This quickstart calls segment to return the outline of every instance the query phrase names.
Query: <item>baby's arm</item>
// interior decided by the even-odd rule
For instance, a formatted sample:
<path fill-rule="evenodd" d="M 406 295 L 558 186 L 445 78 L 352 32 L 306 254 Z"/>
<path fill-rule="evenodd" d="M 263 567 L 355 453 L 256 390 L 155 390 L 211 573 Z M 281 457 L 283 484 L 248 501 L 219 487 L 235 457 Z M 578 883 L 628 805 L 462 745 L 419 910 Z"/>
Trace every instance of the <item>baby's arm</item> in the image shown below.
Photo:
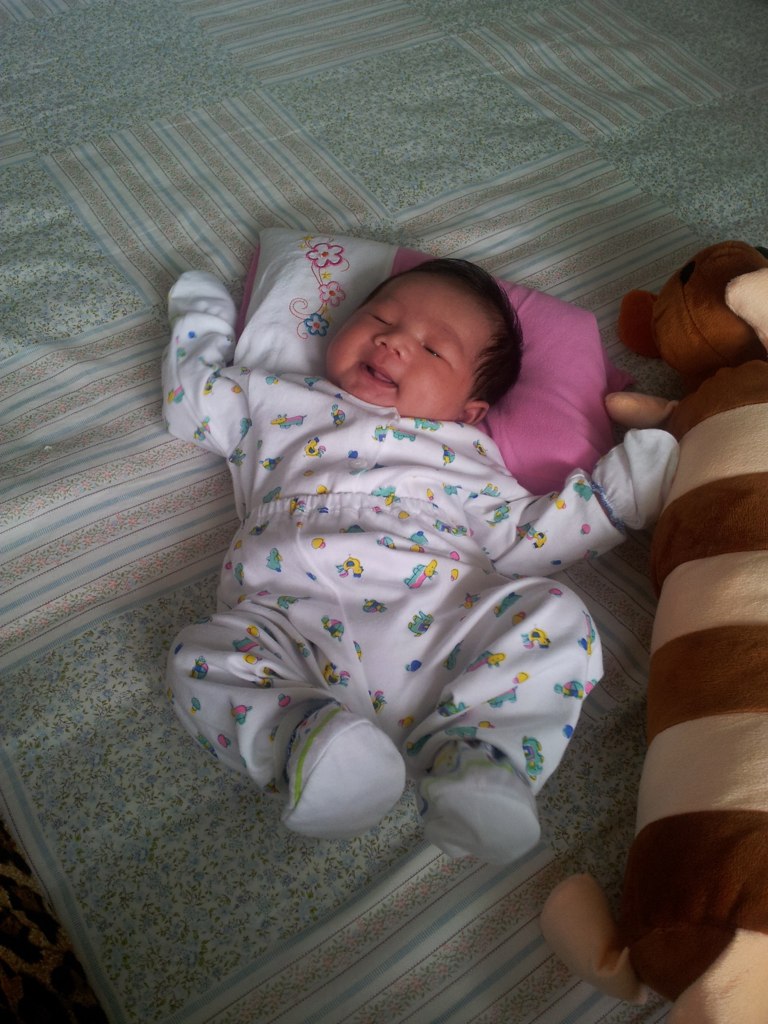
<path fill-rule="evenodd" d="M 577 470 L 570 474 L 561 492 L 538 498 L 523 497 L 509 503 L 507 517 L 503 507 L 497 516 L 484 519 L 490 528 L 484 535 L 487 549 L 500 572 L 506 575 L 549 575 L 591 555 L 602 553 L 622 542 L 627 528 L 639 529 L 651 526 L 658 516 L 670 486 L 677 462 L 678 445 L 673 436 L 664 430 L 629 430 L 623 443 L 615 447 L 599 461 L 591 477 Z"/>
<path fill-rule="evenodd" d="M 235 306 L 225 287 L 209 273 L 191 271 L 182 275 L 169 293 L 169 316 L 172 326 L 171 341 L 164 354 L 162 374 L 165 418 L 170 432 L 185 440 L 192 441 L 221 455 L 229 456 L 243 436 L 243 424 L 248 415 L 240 371 L 229 366 L 235 347 Z"/>

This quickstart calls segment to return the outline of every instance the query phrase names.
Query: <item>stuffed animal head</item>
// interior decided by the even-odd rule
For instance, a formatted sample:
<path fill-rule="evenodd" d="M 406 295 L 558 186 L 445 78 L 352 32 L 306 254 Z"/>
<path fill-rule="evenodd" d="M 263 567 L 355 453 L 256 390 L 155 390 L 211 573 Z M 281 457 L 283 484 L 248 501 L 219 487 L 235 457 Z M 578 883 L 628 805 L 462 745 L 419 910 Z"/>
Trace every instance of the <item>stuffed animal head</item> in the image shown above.
<path fill-rule="evenodd" d="M 695 255 L 668 280 L 658 294 L 640 290 L 629 292 L 622 301 L 618 324 L 619 339 L 631 350 L 641 355 L 659 357 L 680 374 L 687 392 L 691 390 L 721 367 L 739 365 L 750 359 L 764 357 L 764 351 L 751 324 L 727 305 L 725 299 L 725 286 L 736 277 L 768 267 L 766 253 L 742 241 L 727 241 L 706 248 Z"/>
<path fill-rule="evenodd" d="M 648 748 L 640 784 L 635 838 L 629 851 L 617 917 L 594 879 L 582 874 L 565 879 L 550 895 L 541 914 L 541 929 L 552 948 L 577 975 L 615 998 L 642 1003 L 649 988 L 673 1003 L 669 1024 L 765 1024 L 768 1019 L 768 360 L 761 346 L 761 358 L 719 370 L 668 412 L 665 402 L 655 407 L 680 442 L 679 466 L 655 532 L 651 551 L 652 575 L 659 599 L 652 637 L 648 692 Z M 768 266 L 722 284 L 718 299 L 768 343 Z"/>

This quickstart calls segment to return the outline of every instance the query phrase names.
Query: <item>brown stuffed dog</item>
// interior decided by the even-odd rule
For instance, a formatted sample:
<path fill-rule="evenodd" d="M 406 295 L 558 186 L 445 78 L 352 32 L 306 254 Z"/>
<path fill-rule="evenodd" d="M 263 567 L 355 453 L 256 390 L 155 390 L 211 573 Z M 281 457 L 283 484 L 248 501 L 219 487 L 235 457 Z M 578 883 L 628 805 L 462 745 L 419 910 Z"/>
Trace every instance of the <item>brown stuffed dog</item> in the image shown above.
<path fill-rule="evenodd" d="M 739 365 L 753 358 L 765 358 L 751 325 L 724 304 L 725 286 L 737 276 L 768 267 L 768 259 L 763 251 L 741 241 L 726 241 L 700 251 L 669 279 L 658 294 L 636 289 L 624 295 L 619 312 L 618 333 L 620 340 L 631 350 L 641 355 L 659 357 L 680 374 L 686 391 L 691 391 L 721 367 Z"/>
<path fill-rule="evenodd" d="M 766 1024 L 768 1020 L 768 361 L 768 260 L 765 267 L 722 285 L 719 296 L 694 294 L 706 302 L 709 319 L 707 345 L 698 344 L 697 328 L 680 329 L 695 306 L 680 272 L 666 289 L 665 320 L 680 337 L 669 337 L 655 325 L 658 345 L 691 380 L 700 364 L 680 353 L 689 339 L 707 367 L 715 351 L 734 359 L 729 343 L 719 344 L 717 306 L 726 325 L 736 316 L 741 320 L 739 351 L 762 358 L 719 370 L 673 408 L 663 425 L 681 440 L 679 467 L 651 544 L 652 577 L 660 597 L 652 635 L 648 703 L 648 749 L 640 786 L 635 837 L 627 862 L 617 925 L 597 883 L 587 875 L 569 877 L 552 892 L 541 915 L 542 931 L 554 950 L 576 974 L 617 998 L 641 1003 L 650 988 L 674 1003 L 669 1024 Z M 642 395 L 610 395 L 609 408 L 616 419 L 628 425 L 659 423 L 669 412 L 670 403 L 646 404 Z"/>

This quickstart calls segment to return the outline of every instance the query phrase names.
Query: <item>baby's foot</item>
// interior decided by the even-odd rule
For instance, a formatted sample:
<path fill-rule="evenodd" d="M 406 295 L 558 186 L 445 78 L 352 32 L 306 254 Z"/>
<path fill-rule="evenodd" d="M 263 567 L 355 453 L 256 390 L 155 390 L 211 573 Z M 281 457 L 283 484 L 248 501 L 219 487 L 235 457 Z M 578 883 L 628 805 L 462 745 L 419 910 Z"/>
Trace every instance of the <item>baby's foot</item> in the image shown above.
<path fill-rule="evenodd" d="M 440 748 L 431 768 L 418 787 L 425 834 L 430 841 L 452 857 L 471 855 L 489 863 L 506 864 L 517 860 L 534 847 L 541 836 L 535 802 L 530 785 L 504 754 L 489 744 L 476 741 L 450 741 Z"/>
<path fill-rule="evenodd" d="M 364 832 L 376 825 L 398 800 L 405 785 L 405 770 L 402 758 L 391 740 L 371 722 L 350 712 L 334 701 L 320 703 L 308 703 L 282 725 L 275 738 L 278 756 L 283 750 L 285 759 L 278 772 L 287 795 L 287 805 L 282 816 L 283 824 L 298 833 L 319 838 L 347 838 Z"/>

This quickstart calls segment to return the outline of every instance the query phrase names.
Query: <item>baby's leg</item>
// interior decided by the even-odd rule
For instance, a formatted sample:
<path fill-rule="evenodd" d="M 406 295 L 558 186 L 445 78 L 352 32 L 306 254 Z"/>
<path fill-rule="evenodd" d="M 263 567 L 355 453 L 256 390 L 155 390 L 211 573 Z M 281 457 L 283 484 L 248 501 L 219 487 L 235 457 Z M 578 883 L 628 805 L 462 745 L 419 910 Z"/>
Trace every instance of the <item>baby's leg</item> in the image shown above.
<path fill-rule="evenodd" d="M 297 705 L 325 696 L 311 669 L 300 665 L 297 657 L 286 644 L 275 642 L 278 636 L 272 624 L 265 624 L 261 618 L 229 613 L 216 615 L 205 621 L 185 627 L 175 640 L 168 657 L 167 678 L 174 711 L 188 732 L 211 754 L 227 767 L 247 775 L 262 788 L 275 786 L 274 735 L 286 712 Z"/>
<path fill-rule="evenodd" d="M 484 594 L 473 610 L 472 629 L 465 632 L 460 651 L 454 652 L 455 676 L 444 690 L 437 709 L 410 738 L 420 764 L 419 792 L 427 837 L 451 855 L 474 854 L 489 862 L 508 863 L 520 857 L 539 841 L 539 828 L 534 796 L 560 762 L 579 715 L 583 699 L 602 674 L 600 646 L 592 621 L 579 599 L 552 580 L 519 580 L 494 595 Z"/>
<path fill-rule="evenodd" d="M 331 697 L 312 654 L 301 654 L 297 645 L 275 621 L 229 613 L 186 628 L 179 634 L 168 659 L 168 681 L 174 709 L 185 728 L 204 748 L 226 766 L 249 776 L 258 786 L 283 793 L 287 801 L 282 821 L 292 830 L 317 837 L 336 838 L 355 834 L 373 826 L 399 798 L 405 782 L 403 761 L 392 742 L 370 722 L 348 711 Z"/>
<path fill-rule="evenodd" d="M 284 752 L 284 770 L 277 785 L 286 796 L 286 806 L 282 816 L 283 823 L 293 831 L 318 838 L 347 838 L 364 832 L 377 824 L 401 796 L 405 783 L 405 767 L 401 755 L 387 735 L 366 718 L 352 713 L 334 700 L 301 704 L 292 715 L 287 715 L 278 730 L 275 745 Z"/>
<path fill-rule="evenodd" d="M 508 757 L 490 743 L 477 740 L 455 740 L 446 743 L 439 750 L 431 767 L 418 786 L 419 801 L 426 837 L 451 857 L 474 855 L 487 862 L 505 864 L 517 860 L 535 846 L 541 835 L 534 794 L 529 780 L 520 774 Z"/>

